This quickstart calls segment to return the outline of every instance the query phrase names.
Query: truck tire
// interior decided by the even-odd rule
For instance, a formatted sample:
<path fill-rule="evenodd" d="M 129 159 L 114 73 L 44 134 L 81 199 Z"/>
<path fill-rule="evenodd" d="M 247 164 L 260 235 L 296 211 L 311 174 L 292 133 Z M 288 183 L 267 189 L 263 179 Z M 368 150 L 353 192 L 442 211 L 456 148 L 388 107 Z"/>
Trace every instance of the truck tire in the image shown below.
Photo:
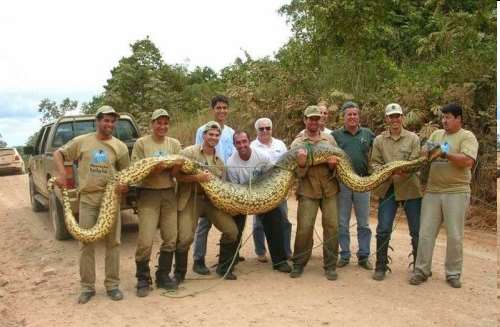
<path fill-rule="evenodd" d="M 29 191 L 31 207 L 34 212 L 38 212 L 46 210 L 46 209 L 41 203 L 37 201 L 35 197 L 38 193 L 36 191 L 32 175 L 29 175 Z"/>
<path fill-rule="evenodd" d="M 66 240 L 71 239 L 71 234 L 67 231 L 64 219 L 64 213 L 63 208 L 61 204 L 57 198 L 54 192 L 49 192 L 49 216 L 52 222 L 54 233 L 55 239 L 60 240 Z"/>

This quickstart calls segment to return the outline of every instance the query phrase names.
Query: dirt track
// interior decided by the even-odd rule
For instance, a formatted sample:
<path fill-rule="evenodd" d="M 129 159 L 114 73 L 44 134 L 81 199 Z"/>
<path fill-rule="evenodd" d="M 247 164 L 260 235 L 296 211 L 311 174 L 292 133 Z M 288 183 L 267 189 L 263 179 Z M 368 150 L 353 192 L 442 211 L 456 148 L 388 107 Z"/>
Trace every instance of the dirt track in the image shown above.
<path fill-rule="evenodd" d="M 446 239 L 442 232 L 439 236 L 434 256 L 433 277 L 424 285 L 416 287 L 408 284 L 407 255 L 409 251 L 409 239 L 406 225 L 400 216 L 391 244 L 395 250 L 391 255 L 393 259 L 392 272 L 384 282 L 373 282 L 370 273 L 352 264 L 339 270 L 339 281 L 331 282 L 324 278 L 321 267 L 321 247 L 315 250 L 302 278 L 293 280 L 286 275 L 272 271 L 269 264 L 258 263 L 254 257 L 252 240 L 246 243 L 242 252 L 247 259 L 237 267 L 238 281 L 200 280 L 199 276 L 190 272 L 187 281 L 176 294 L 183 295 L 209 288 L 193 297 L 174 299 L 163 296 L 157 289 L 148 298 L 140 299 L 134 295 L 134 255 L 136 236 L 135 228 L 126 228 L 122 234 L 121 267 L 122 289 L 125 293 L 125 300 L 113 303 L 103 293 L 103 251 L 97 251 L 97 296 L 85 305 L 77 305 L 76 300 L 79 291 L 77 258 L 78 246 L 76 241 L 54 241 L 47 212 L 33 213 L 28 203 L 27 175 L 21 176 L 0 176 L 0 326 L 194 326 L 432 326 L 496 326 L 497 312 L 497 239 L 495 233 L 467 230 L 464 251 L 463 289 L 452 289 L 444 282 L 443 265 Z M 208 264 L 215 263 L 217 231 L 210 232 Z M 295 201 L 291 199 L 289 203 L 291 222 L 295 225 Z M 317 222 L 317 230 L 321 236 L 321 225 Z M 249 236 L 250 218 L 245 233 Z M 375 220 L 370 224 L 375 230 Z"/>

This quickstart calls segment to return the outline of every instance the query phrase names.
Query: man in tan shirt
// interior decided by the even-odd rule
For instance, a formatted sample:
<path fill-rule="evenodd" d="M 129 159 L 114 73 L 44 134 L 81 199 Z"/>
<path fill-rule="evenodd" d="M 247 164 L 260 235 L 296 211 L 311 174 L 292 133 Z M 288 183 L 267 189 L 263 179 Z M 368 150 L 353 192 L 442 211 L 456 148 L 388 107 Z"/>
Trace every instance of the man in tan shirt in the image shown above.
<path fill-rule="evenodd" d="M 379 198 L 378 215 L 378 222 L 376 232 L 376 265 L 373 279 L 379 281 L 383 280 L 388 269 L 388 250 L 395 216 L 399 205 L 404 208 L 408 223 L 411 240 L 413 258 L 416 259 L 420 221 L 421 200 L 422 196 L 421 187 L 417 174 L 410 174 L 398 172 L 374 191 L 374 195 Z M 402 127 L 403 119 L 403 111 L 400 105 L 396 103 L 388 104 L 385 110 L 385 119 L 388 129 L 375 138 L 371 156 L 371 165 L 375 171 L 385 164 L 399 160 L 412 160 L 420 157 L 420 145 L 419 138 L 415 133 L 408 131 Z"/>
<path fill-rule="evenodd" d="M 82 228 L 90 228 L 96 223 L 104 191 L 109 179 L 116 171 L 124 169 L 129 165 L 129 156 L 127 146 L 118 139 L 112 136 L 113 131 L 119 116 L 111 106 L 101 106 L 96 113 L 96 132 L 78 136 L 54 152 L 54 161 L 58 175 L 56 182 L 60 187 L 66 187 L 67 184 L 64 161 L 78 161 L 79 223 Z M 117 301 L 123 299 L 123 294 L 119 288 L 119 250 L 121 231 L 120 217 L 119 212 L 114 227 L 104 239 L 106 249 L 105 260 L 105 278 L 104 283 L 108 296 L 113 300 Z M 80 260 L 79 258 L 81 292 L 77 302 L 81 304 L 87 303 L 95 294 L 95 243 L 86 243 L 80 242 Z M 117 192 L 126 193 L 128 189 L 126 185 L 118 185 Z"/>
<path fill-rule="evenodd" d="M 207 171 L 196 175 L 176 174 L 176 178 L 179 183 L 178 198 L 178 238 L 176 252 L 175 276 L 178 282 L 183 282 L 187 269 L 187 256 L 190 246 L 193 241 L 199 216 L 207 217 L 210 221 L 222 234 L 220 240 L 220 248 L 217 274 L 233 281 L 236 277 L 232 272 L 232 260 L 237 250 L 238 228 L 233 217 L 217 208 L 212 204 L 198 183 L 209 181 L 211 176 Z M 221 131 L 220 125 L 215 120 L 203 125 L 203 143 L 190 146 L 181 151 L 182 155 L 205 165 L 211 173 L 221 178 L 225 177 L 225 171 L 222 159 L 217 156 L 215 149 L 220 137 Z M 178 259 L 177 252 L 182 259 Z"/>
<path fill-rule="evenodd" d="M 474 166 L 478 150 L 478 141 L 472 132 L 462 128 L 462 109 L 459 105 L 452 103 L 441 108 L 443 129 L 433 132 L 429 138 L 429 142 L 441 144 L 442 158 L 431 163 L 426 191 L 422 203 L 420 235 L 415 270 L 410 280 L 410 284 L 418 285 L 426 281 L 431 274 L 432 257 L 436 238 L 442 223 L 446 226 L 447 241 L 445 265 L 446 282 L 453 288 L 460 288 L 463 258 L 463 240 L 465 215 L 469 205 L 470 197 L 471 168 Z"/>
<path fill-rule="evenodd" d="M 148 295 L 151 285 L 151 280 L 149 262 L 151 255 L 153 242 L 158 226 L 160 227 L 160 233 L 162 241 L 156 274 L 156 287 L 169 290 L 177 288 L 177 284 L 169 275 L 171 270 L 174 253 L 176 249 L 177 233 L 177 198 L 175 192 L 175 184 L 170 169 L 166 170 L 164 164 L 158 164 L 150 175 L 143 180 L 139 186 L 140 193 L 137 205 L 138 206 L 139 228 L 135 258 L 136 264 L 137 290 L 137 296 L 144 297 Z M 168 112 L 163 109 L 157 109 L 151 115 L 151 128 L 152 134 L 139 138 L 134 145 L 132 153 L 132 163 L 148 157 L 160 157 L 179 153 L 181 149 L 180 142 L 176 139 L 167 136 L 170 119 Z M 179 169 L 178 165 L 173 169 Z"/>
<path fill-rule="evenodd" d="M 297 172 L 299 179 L 297 194 L 298 198 L 297 221 L 297 227 L 293 259 L 293 267 L 289 277 L 295 278 L 300 277 L 311 255 L 313 244 L 313 237 L 315 218 L 320 207 L 322 214 L 323 238 L 323 256 L 325 275 L 328 280 L 337 280 L 336 264 L 338 256 L 338 225 L 337 194 L 339 190 L 337 180 L 333 178 L 333 171 L 336 165 L 336 157 L 329 158 L 328 163 L 314 166 L 307 166 L 307 148 L 322 144 L 337 145 L 332 136 L 321 132 L 319 128 L 320 112 L 318 106 L 308 106 L 304 112 L 305 131 L 296 138 L 291 145 L 291 149 L 300 148 L 297 152 L 297 161 L 298 165 Z"/>

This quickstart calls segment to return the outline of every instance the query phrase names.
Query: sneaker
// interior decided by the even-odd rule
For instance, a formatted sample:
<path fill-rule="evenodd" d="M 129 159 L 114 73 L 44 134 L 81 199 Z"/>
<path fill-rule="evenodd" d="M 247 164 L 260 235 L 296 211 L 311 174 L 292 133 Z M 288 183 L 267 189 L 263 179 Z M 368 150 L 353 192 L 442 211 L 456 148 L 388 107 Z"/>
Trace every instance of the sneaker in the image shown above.
<path fill-rule="evenodd" d="M 367 270 L 373 270 L 373 266 L 369 260 L 370 259 L 366 258 L 358 261 L 358 266 L 359 266 Z"/>
<path fill-rule="evenodd" d="M 108 289 L 107 294 L 110 299 L 114 301 L 118 301 L 122 300 L 124 296 L 120 289 L 116 288 L 115 289 L 109 290 Z"/>
<path fill-rule="evenodd" d="M 372 279 L 377 281 L 381 281 L 385 279 L 385 271 L 383 270 L 376 270 L 373 275 L 372 278 Z"/>
<path fill-rule="evenodd" d="M 461 288 L 461 282 L 459 278 L 458 277 L 455 277 L 451 278 L 447 278 L 446 282 L 453 288 Z"/>
<path fill-rule="evenodd" d="M 338 279 L 338 275 L 336 271 L 337 270 L 331 269 L 327 269 L 329 270 L 325 270 L 325 274 L 327 279 L 333 281 Z"/>
<path fill-rule="evenodd" d="M 258 255 L 257 257 L 257 261 L 261 262 L 262 263 L 267 263 L 268 261 L 267 257 L 264 253 L 264 255 Z"/>
<path fill-rule="evenodd" d="M 287 262 L 282 262 L 275 265 L 273 265 L 273 269 L 278 271 L 281 272 L 285 273 L 289 273 L 293 270 Z"/>
<path fill-rule="evenodd" d="M 201 275 L 208 275 L 210 274 L 210 270 L 206 267 L 204 260 L 205 259 L 200 259 L 202 260 L 195 260 L 193 264 L 193 271 Z"/>
<path fill-rule="evenodd" d="M 340 268 L 344 267 L 349 264 L 350 260 L 349 258 L 340 258 L 337 263 L 337 267 Z"/>
<path fill-rule="evenodd" d="M 85 291 L 81 292 L 78 298 L 78 303 L 80 304 L 84 304 L 90 301 L 91 298 L 96 294 L 95 291 Z"/>
<path fill-rule="evenodd" d="M 419 273 L 414 273 L 410 279 L 409 282 L 411 285 L 419 285 L 426 281 L 427 279 L 427 277 Z"/>
<path fill-rule="evenodd" d="M 296 264 L 294 264 L 291 271 L 289 275 L 290 275 L 291 278 L 297 278 L 301 276 L 303 272 L 303 266 Z"/>

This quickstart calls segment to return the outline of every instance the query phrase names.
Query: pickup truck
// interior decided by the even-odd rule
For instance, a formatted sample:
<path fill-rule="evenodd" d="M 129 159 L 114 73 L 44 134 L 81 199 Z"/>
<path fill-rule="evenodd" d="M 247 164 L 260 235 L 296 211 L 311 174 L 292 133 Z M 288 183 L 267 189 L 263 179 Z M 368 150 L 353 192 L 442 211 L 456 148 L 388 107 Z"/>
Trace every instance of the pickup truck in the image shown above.
<path fill-rule="evenodd" d="M 78 115 L 76 116 L 64 116 L 51 123 L 44 125 L 39 132 L 34 146 L 28 146 L 24 148 L 24 153 L 30 156 L 26 170 L 29 177 L 29 191 L 32 210 L 36 212 L 48 209 L 54 231 L 54 235 L 57 240 L 63 240 L 72 238 L 65 226 L 62 202 L 62 195 L 60 189 L 55 187 L 53 192 L 48 192 L 47 182 L 51 177 L 56 175 L 56 170 L 53 158 L 53 152 L 76 136 L 95 131 L 95 115 Z M 138 127 L 131 115 L 124 113 L 120 113 L 113 135 L 125 143 L 131 153 L 133 145 L 140 135 Z M 73 213 L 77 218 L 78 212 L 79 195 L 77 191 L 78 181 L 76 162 L 64 162 L 69 185 L 69 195 Z M 136 190 L 132 188 L 122 199 L 121 209 L 135 208 Z"/>

